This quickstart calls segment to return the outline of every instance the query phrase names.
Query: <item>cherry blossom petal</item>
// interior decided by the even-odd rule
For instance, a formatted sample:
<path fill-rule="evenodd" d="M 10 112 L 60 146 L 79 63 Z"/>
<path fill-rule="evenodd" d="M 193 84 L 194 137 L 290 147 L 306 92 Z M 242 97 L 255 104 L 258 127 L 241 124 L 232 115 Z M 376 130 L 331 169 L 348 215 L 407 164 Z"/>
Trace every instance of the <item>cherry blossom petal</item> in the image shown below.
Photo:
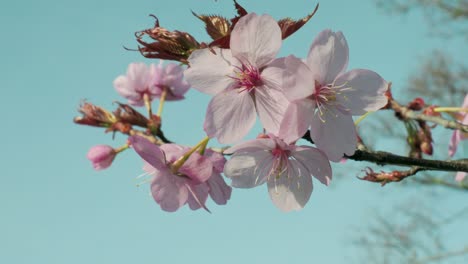
<path fill-rule="evenodd" d="M 183 68 L 178 65 L 174 63 L 168 63 L 164 69 L 165 75 L 164 73 L 163 79 L 163 83 L 168 86 L 172 86 L 183 78 Z"/>
<path fill-rule="evenodd" d="M 312 118 L 314 114 L 315 108 L 315 102 L 308 99 L 303 99 L 305 100 L 300 100 L 290 103 L 286 111 L 283 119 L 281 123 L 279 132 L 278 137 L 283 139 L 286 143 L 291 143 L 299 139 L 306 133 L 312 122 Z"/>
<path fill-rule="evenodd" d="M 130 100 L 136 101 L 141 100 L 141 96 L 132 89 L 131 88 L 132 82 L 125 76 L 120 75 L 122 76 L 118 76 L 114 81 L 113 84 L 116 90 L 121 96 Z"/>
<path fill-rule="evenodd" d="M 237 64 L 237 60 L 233 58 L 230 50 L 225 49 L 213 48 L 214 53 L 209 49 L 205 49 L 195 50 L 190 56 L 188 60 L 191 66 L 185 71 L 185 78 L 193 87 L 201 92 L 212 95 L 216 95 L 236 82 L 231 78 L 229 76 L 233 75 L 234 68 Z"/>
<path fill-rule="evenodd" d="M 151 184 L 151 192 L 154 199 L 160 206 L 162 210 L 170 212 L 174 212 L 175 211 L 186 203 L 189 195 L 187 188 L 185 185 L 185 179 L 173 175 L 169 172 L 155 175 Z"/>
<path fill-rule="evenodd" d="M 269 180 L 267 184 L 270 197 L 274 204 L 282 211 L 287 212 L 294 210 L 301 210 L 306 204 L 310 198 L 313 188 L 312 179 L 307 170 L 298 162 L 294 160 L 289 161 L 288 171 L 277 177 Z M 286 176 L 289 171 L 290 177 Z"/>
<path fill-rule="evenodd" d="M 248 153 L 237 153 L 232 156 L 225 165 L 224 172 L 225 175 L 232 180 L 231 186 L 239 188 L 252 188 L 262 184 L 267 180 L 270 171 L 272 167 L 273 161 L 274 158 L 270 152 L 261 150 L 256 152 Z"/>
<path fill-rule="evenodd" d="M 256 119 L 254 102 L 251 97 L 250 93 L 246 91 L 238 92 L 240 90 L 232 89 L 221 93 L 220 93 L 213 97 L 208 106 L 204 126 L 206 132 L 209 137 L 216 137 L 220 143 L 229 144 L 238 141 L 244 137 L 254 125 Z"/>
<path fill-rule="evenodd" d="M 187 201 L 191 210 L 196 210 L 202 208 L 203 208 L 209 212 L 210 212 L 206 206 L 205 205 L 206 201 L 208 197 L 209 188 L 207 184 L 189 185 L 187 183 L 187 188 L 189 192 L 189 195 Z"/>
<path fill-rule="evenodd" d="M 271 89 L 267 86 L 263 86 L 255 89 L 256 108 L 261 122 L 264 128 L 270 133 L 277 134 L 279 130 L 281 122 L 285 114 L 287 108 L 289 104 L 289 102 L 286 98 L 282 92 L 275 89 Z"/>
<path fill-rule="evenodd" d="M 231 33 L 230 42 L 230 46 L 233 56 L 244 62 L 248 62 L 259 68 L 264 66 L 275 58 L 281 46 L 282 39 L 281 36 L 281 30 L 279 27 L 277 22 L 269 15 L 258 15 L 254 13 L 250 13 L 240 18 Z"/>
<path fill-rule="evenodd" d="M 308 170 L 310 174 L 316 178 L 322 183 L 328 186 L 332 178 L 332 169 L 330 164 L 326 155 L 319 150 L 311 147 L 302 146 L 304 147 L 298 147 L 292 152 L 292 156 L 303 166 Z"/>
<path fill-rule="evenodd" d="M 312 71 L 314 77 L 320 84 L 324 85 L 331 84 L 337 76 L 347 68 L 349 56 L 349 51 L 347 41 L 341 32 L 334 32 L 330 30 L 324 30 L 318 34 L 310 48 L 306 61 L 306 63 Z"/>
<path fill-rule="evenodd" d="M 386 105 L 388 100 L 385 94 L 389 84 L 379 75 L 373 71 L 362 69 L 354 69 L 338 76 L 335 82 L 335 86 L 342 87 L 337 94 L 337 99 L 341 105 L 342 105 L 350 111 L 352 115 L 362 115 L 369 111 L 376 111 Z"/>
<path fill-rule="evenodd" d="M 250 140 L 237 144 L 236 145 L 225 150 L 224 153 L 229 154 L 231 154 L 237 152 L 253 152 L 261 150 L 269 150 L 274 149 L 276 145 L 275 141 L 269 138 L 261 138 L 259 139 L 254 139 Z"/>
<path fill-rule="evenodd" d="M 164 144 L 160 146 L 160 149 L 164 152 L 167 164 L 168 163 L 172 163 L 174 162 L 190 150 L 188 147 L 184 147 L 180 145 L 174 144 Z"/>
<path fill-rule="evenodd" d="M 449 142 L 449 156 L 452 157 L 453 157 L 457 150 L 458 144 L 460 143 L 461 139 L 461 131 L 457 130 L 456 129 L 453 133 Z"/>
<path fill-rule="evenodd" d="M 133 86 L 134 90 L 138 92 L 143 92 L 148 89 L 148 86 L 150 78 L 148 72 L 149 74 L 149 71 L 147 65 L 143 63 L 131 63 L 128 67 L 127 72 L 127 76 L 129 80 Z"/>
<path fill-rule="evenodd" d="M 128 138 L 128 140 L 133 148 L 141 158 L 150 164 L 154 167 L 159 170 L 165 170 L 167 167 L 165 159 L 165 155 L 161 149 L 147 139 L 143 137 L 134 135 Z"/>
<path fill-rule="evenodd" d="M 207 183 L 209 187 L 209 193 L 212 199 L 216 204 L 221 205 L 225 205 L 230 198 L 231 196 L 232 188 L 226 184 L 220 173 L 213 173 L 213 175 L 208 179 Z"/>
<path fill-rule="evenodd" d="M 226 162 L 226 159 L 223 154 L 214 151 L 210 149 L 206 149 L 204 155 L 205 156 L 212 162 L 213 168 L 213 172 L 222 173 L 224 169 L 224 166 Z"/>
<path fill-rule="evenodd" d="M 305 98 L 312 95 L 315 91 L 315 80 L 313 75 L 309 67 L 299 59 L 291 55 L 284 59 L 285 69 L 283 74 L 284 82 L 281 88 L 286 97 L 289 101 L 293 101 Z"/>
<path fill-rule="evenodd" d="M 332 112 L 334 113 L 327 112 L 325 116 L 325 123 L 321 120 L 318 113 L 315 114 L 313 118 L 310 133 L 311 137 L 318 148 L 324 152 L 331 161 L 338 162 L 340 161 L 344 154 L 349 155 L 354 154 L 357 143 L 357 136 L 352 116 L 343 114 L 338 111 Z"/>
<path fill-rule="evenodd" d="M 213 165 L 210 160 L 206 157 L 202 156 L 198 153 L 194 152 L 196 153 L 191 154 L 187 161 L 183 164 L 179 171 L 193 180 L 195 184 L 204 182 L 208 180 L 211 176 L 213 172 Z"/>

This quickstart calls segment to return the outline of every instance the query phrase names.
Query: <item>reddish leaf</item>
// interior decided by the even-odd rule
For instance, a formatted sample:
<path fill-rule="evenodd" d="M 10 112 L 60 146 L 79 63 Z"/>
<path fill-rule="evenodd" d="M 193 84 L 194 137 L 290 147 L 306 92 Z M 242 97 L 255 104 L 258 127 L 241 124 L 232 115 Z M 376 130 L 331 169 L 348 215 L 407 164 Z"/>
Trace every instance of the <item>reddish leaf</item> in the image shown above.
<path fill-rule="evenodd" d="M 231 25 L 229 21 L 225 18 L 220 16 L 214 15 L 199 15 L 193 12 L 191 13 L 205 23 L 205 27 L 208 34 L 213 40 L 216 40 L 230 34 L 230 29 Z"/>
<path fill-rule="evenodd" d="M 278 23 L 281 29 L 282 33 L 282 39 L 286 39 L 286 38 L 294 33 L 298 30 L 311 19 L 313 15 L 317 12 L 319 5 L 318 3 L 312 13 L 305 17 L 299 20 L 294 20 L 290 18 L 281 19 Z"/>

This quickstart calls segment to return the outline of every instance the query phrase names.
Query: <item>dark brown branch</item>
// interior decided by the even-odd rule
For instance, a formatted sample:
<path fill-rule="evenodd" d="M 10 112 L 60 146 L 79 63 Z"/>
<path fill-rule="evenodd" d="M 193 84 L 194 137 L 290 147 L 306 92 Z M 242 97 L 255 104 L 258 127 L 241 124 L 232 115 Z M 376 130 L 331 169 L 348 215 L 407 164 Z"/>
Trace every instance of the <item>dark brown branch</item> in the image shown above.
<path fill-rule="evenodd" d="M 420 167 L 425 170 L 448 171 L 452 171 L 456 172 L 459 171 L 468 172 L 468 160 L 455 160 L 451 161 L 433 160 L 412 158 L 398 155 L 387 152 L 381 151 L 360 150 L 356 150 L 354 154 L 350 156 L 344 156 L 347 158 L 352 160 L 361 161 L 366 161 L 375 163 L 379 165 L 387 165 L 410 166 L 416 166 Z"/>
<path fill-rule="evenodd" d="M 393 165 L 413 167 L 414 166 L 420 167 L 419 171 L 420 170 L 452 171 L 461 171 L 468 172 L 468 159 L 451 161 L 433 160 L 413 158 L 398 155 L 387 152 L 381 151 L 371 151 L 364 147 L 356 150 L 354 154 L 350 156 L 344 156 L 345 158 L 357 161 L 366 161 L 370 162 L 375 163 L 382 166 L 385 165 Z M 314 142 L 310 137 L 308 131 L 302 138 L 312 143 Z"/>

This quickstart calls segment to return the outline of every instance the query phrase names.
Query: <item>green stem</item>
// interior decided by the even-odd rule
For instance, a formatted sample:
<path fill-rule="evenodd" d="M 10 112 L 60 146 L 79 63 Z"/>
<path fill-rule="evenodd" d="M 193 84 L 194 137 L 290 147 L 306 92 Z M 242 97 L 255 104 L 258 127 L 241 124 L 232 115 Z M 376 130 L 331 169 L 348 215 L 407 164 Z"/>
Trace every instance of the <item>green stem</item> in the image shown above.
<path fill-rule="evenodd" d="M 206 147 L 207 144 L 209 140 L 209 137 L 206 137 L 203 139 L 196 145 L 192 148 L 186 153 L 172 164 L 172 168 L 171 169 L 174 174 L 178 171 L 193 153 L 198 149 L 203 146 Z"/>

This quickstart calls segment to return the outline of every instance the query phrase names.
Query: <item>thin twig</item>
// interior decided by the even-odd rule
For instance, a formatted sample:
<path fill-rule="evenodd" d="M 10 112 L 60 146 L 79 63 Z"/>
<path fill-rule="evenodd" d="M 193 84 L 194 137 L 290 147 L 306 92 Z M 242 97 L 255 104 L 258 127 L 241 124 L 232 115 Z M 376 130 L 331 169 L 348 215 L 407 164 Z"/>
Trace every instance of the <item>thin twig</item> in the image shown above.
<path fill-rule="evenodd" d="M 394 110 L 397 116 L 405 120 L 412 119 L 410 120 L 424 121 L 434 123 L 442 126 L 449 129 L 459 130 L 463 132 L 468 132 L 468 126 L 458 122 L 450 120 L 445 119 L 441 117 L 435 116 L 426 115 L 412 110 L 407 107 L 401 105 L 396 101 L 390 98 L 390 109 Z"/>
<path fill-rule="evenodd" d="M 440 260 L 454 257 L 466 255 L 468 254 L 468 246 L 460 250 L 442 253 L 437 255 L 431 256 L 419 261 L 417 261 L 415 262 L 419 264 L 426 263 L 437 261 L 441 261 Z"/>
<path fill-rule="evenodd" d="M 447 187 L 451 188 L 455 190 L 463 191 L 467 191 L 468 189 L 468 184 L 463 182 L 458 182 L 460 183 L 447 181 L 437 178 L 432 177 L 428 177 L 426 178 L 416 178 L 413 180 L 420 184 L 431 185 L 438 185 Z"/>

